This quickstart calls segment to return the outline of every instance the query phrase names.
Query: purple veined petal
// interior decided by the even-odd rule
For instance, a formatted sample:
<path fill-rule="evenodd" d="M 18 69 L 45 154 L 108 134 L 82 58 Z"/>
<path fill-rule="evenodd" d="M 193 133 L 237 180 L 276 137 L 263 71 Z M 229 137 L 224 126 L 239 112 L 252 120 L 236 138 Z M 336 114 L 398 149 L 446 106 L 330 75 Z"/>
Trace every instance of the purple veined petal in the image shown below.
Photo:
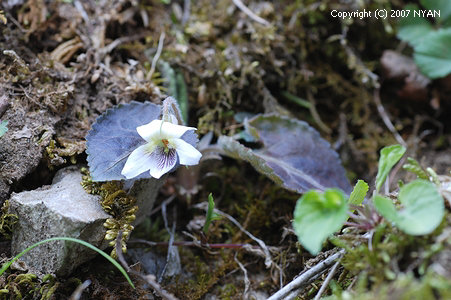
<path fill-rule="evenodd" d="M 156 147 L 154 152 L 153 150 L 151 155 L 150 166 L 149 171 L 151 176 L 158 179 L 164 174 L 168 172 L 176 165 L 177 161 L 177 157 L 176 150 L 170 148 L 166 154 L 164 147 Z"/>
<path fill-rule="evenodd" d="M 202 155 L 197 149 L 188 143 L 181 139 L 172 139 L 168 141 L 170 142 L 170 144 L 174 146 L 177 152 L 179 159 L 180 164 L 185 165 L 194 165 L 198 164 L 200 159 Z"/>
<path fill-rule="evenodd" d="M 155 151 L 156 145 L 150 143 L 140 146 L 133 151 L 128 158 L 121 172 L 122 175 L 129 179 L 135 177 L 148 170 L 153 166 L 153 159 L 151 154 Z"/>

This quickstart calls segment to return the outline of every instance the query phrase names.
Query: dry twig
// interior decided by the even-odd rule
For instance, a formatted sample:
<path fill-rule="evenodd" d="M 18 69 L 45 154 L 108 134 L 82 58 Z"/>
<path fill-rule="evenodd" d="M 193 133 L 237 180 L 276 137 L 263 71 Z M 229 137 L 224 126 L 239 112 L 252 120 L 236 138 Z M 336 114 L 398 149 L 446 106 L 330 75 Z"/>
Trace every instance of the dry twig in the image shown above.
<path fill-rule="evenodd" d="M 288 297 L 294 290 L 299 288 L 309 283 L 312 278 L 319 274 L 323 272 L 338 259 L 342 257 L 346 250 L 340 250 L 340 251 L 330 256 L 326 259 L 316 265 L 308 270 L 301 274 L 291 282 L 283 287 L 283 288 L 267 299 L 270 300 L 277 300 L 288 299 Z"/>
<path fill-rule="evenodd" d="M 310 112 L 315 121 L 319 128 L 325 132 L 325 133 L 330 134 L 332 131 L 321 119 L 316 109 L 316 103 L 312 93 L 310 89 L 307 89 L 307 98 L 311 105 L 310 106 Z"/>
<path fill-rule="evenodd" d="M 263 25 L 268 26 L 270 25 L 270 23 L 264 19 L 258 16 L 254 13 L 246 6 L 245 6 L 241 0 L 232 0 L 235 5 L 242 11 L 247 15 L 253 20 Z"/>
<path fill-rule="evenodd" d="M 162 288 L 160 284 L 156 281 L 156 277 L 153 275 L 144 275 L 130 268 L 125 259 L 121 250 L 121 246 L 120 242 L 122 239 L 122 231 L 119 231 L 118 236 L 116 240 L 116 253 L 118 260 L 128 273 L 132 274 L 140 278 L 149 284 L 153 289 L 157 293 L 164 299 L 169 300 L 179 300 L 175 296 L 171 294 Z"/>
<path fill-rule="evenodd" d="M 380 97 L 380 92 L 378 88 L 374 90 L 374 96 L 373 98 L 376 105 L 378 111 L 384 123 L 389 130 L 394 136 L 398 143 L 399 143 L 405 147 L 407 147 L 407 143 L 404 140 L 399 134 L 395 128 L 384 108 L 381 102 Z"/>
<path fill-rule="evenodd" d="M 339 262 L 336 262 L 331 269 L 328 275 L 324 281 L 320 289 L 316 295 L 314 299 L 315 300 L 319 300 L 329 284 L 335 273 L 339 265 Z"/>
<path fill-rule="evenodd" d="M 215 213 L 225 217 L 234 224 L 243 232 L 249 237 L 253 240 L 258 243 L 262 250 L 264 254 L 265 260 L 265 265 L 268 269 L 271 265 L 276 265 L 272 260 L 269 250 L 265 243 L 261 240 L 257 238 L 245 229 L 244 228 L 236 219 L 229 215 L 217 209 L 213 209 Z M 194 207 L 202 209 L 207 210 L 208 208 L 208 204 L 207 202 L 203 202 L 196 205 Z M 255 250 L 250 247 L 242 247 L 248 250 Z"/>
<path fill-rule="evenodd" d="M 82 293 L 91 283 L 91 281 L 89 280 L 87 280 L 85 281 L 77 287 L 70 297 L 69 300 L 78 300 L 81 298 L 82 294 Z"/>
<path fill-rule="evenodd" d="M 152 60 L 151 68 L 149 72 L 146 77 L 146 79 L 150 81 L 154 72 L 159 58 L 162 52 L 164 43 L 165 36 L 165 32 L 162 32 L 160 35 L 156 53 Z"/>
<path fill-rule="evenodd" d="M 243 294 L 243 298 L 246 299 L 248 298 L 248 295 L 250 287 L 250 280 L 249 280 L 247 271 L 243 264 L 237 259 L 237 253 L 235 253 L 234 259 L 237 264 L 238 264 L 244 275 L 244 280 L 245 288 Z"/>

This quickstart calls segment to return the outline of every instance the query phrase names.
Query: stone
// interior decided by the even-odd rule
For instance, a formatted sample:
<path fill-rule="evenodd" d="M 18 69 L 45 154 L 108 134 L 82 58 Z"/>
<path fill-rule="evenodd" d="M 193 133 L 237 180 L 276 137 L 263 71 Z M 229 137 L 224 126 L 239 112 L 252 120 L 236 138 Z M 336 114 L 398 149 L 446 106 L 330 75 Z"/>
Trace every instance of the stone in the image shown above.
<path fill-rule="evenodd" d="M 13 229 L 11 248 L 12 254 L 16 255 L 26 248 L 39 241 L 53 237 L 69 237 L 81 239 L 101 249 L 105 249 L 109 243 L 103 239 L 106 231 L 103 225 L 106 219 L 110 217 L 102 208 L 100 204 L 100 196 L 88 194 L 81 185 L 82 175 L 77 167 L 68 167 L 57 172 L 51 186 L 47 186 L 31 191 L 26 191 L 18 193 L 13 193 L 10 199 L 10 213 L 16 214 L 19 218 Z M 96 252 L 78 243 L 61 241 L 53 241 L 39 246 L 20 257 L 35 274 L 54 274 L 58 276 L 64 276 L 69 274 L 78 266 L 95 256 Z"/>
<path fill-rule="evenodd" d="M 43 187 L 32 191 L 26 191 L 18 193 L 13 193 L 10 199 L 10 213 L 16 214 L 19 218 L 13 229 L 11 252 L 15 255 L 37 242 L 53 237 L 69 237 L 81 239 L 103 250 L 108 247 L 108 241 L 104 240 L 106 230 L 103 225 L 107 218 L 112 217 L 102 209 L 100 196 L 87 193 L 81 185 L 82 175 L 78 167 L 73 166 L 59 170 L 53 180 L 52 185 Z M 34 273 L 42 275 L 50 273 L 60 276 L 67 276 L 78 266 L 95 256 L 96 252 L 78 243 L 62 241 L 53 241 L 39 246 L 20 258 Z M 165 179 L 152 179 L 128 180 L 125 185 L 131 186 L 129 194 L 137 199 L 138 208 L 134 225 L 138 224 L 151 213 L 158 192 Z"/>
<path fill-rule="evenodd" d="M 166 255 L 161 254 L 153 248 L 140 248 L 128 249 L 126 256 L 128 261 L 132 265 L 139 263 L 142 267 L 145 274 L 150 274 L 155 276 L 159 281 L 161 278 L 168 279 L 180 275 L 182 270 L 180 256 L 178 251 L 178 247 L 173 246 L 168 250 L 170 254 Z"/>
<path fill-rule="evenodd" d="M 160 189 L 164 183 L 167 176 L 163 176 L 163 177 L 159 179 L 151 178 L 147 179 L 131 180 L 127 180 L 124 188 L 127 188 L 127 185 L 131 185 L 128 194 L 136 199 L 136 204 L 139 208 L 136 214 L 136 219 L 134 225 L 141 223 L 144 219 L 150 215 L 154 205 L 157 196 Z"/>

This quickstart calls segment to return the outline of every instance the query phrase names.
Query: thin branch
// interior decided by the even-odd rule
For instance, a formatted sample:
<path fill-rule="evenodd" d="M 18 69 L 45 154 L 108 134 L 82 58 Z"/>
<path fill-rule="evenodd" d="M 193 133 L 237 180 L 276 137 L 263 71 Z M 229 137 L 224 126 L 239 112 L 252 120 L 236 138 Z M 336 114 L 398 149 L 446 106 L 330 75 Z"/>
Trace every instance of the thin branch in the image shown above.
<path fill-rule="evenodd" d="M 339 262 L 336 262 L 331 269 L 328 275 L 324 281 L 320 289 L 316 295 L 314 299 L 315 300 L 319 300 L 324 292 L 335 274 L 336 271 L 339 265 Z"/>
<path fill-rule="evenodd" d="M 309 109 L 312 116 L 320 129 L 324 131 L 325 133 L 330 134 L 332 131 L 321 119 L 316 109 L 316 102 L 310 89 L 307 89 L 307 93 L 306 93 L 308 101 L 310 102 L 310 106 Z"/>
<path fill-rule="evenodd" d="M 175 214 L 175 210 L 172 212 L 174 212 L 173 223 L 172 227 L 170 230 L 169 228 L 166 211 L 166 206 L 164 202 L 163 201 L 162 208 L 162 214 L 166 231 L 170 234 L 170 238 L 169 240 L 167 254 L 166 261 L 162 271 L 158 279 L 158 283 L 160 283 L 163 279 L 163 277 L 166 271 L 170 261 L 173 257 L 174 255 L 174 251 L 178 251 L 174 249 L 175 229 L 176 225 L 175 221 L 176 219 Z"/>
<path fill-rule="evenodd" d="M 107 52 L 108 53 L 112 52 L 115 48 L 124 43 L 131 42 L 137 40 L 138 40 L 147 36 L 147 33 L 143 32 L 145 33 L 141 33 L 131 36 L 127 36 L 118 38 L 113 41 L 102 49 L 106 55 Z"/>
<path fill-rule="evenodd" d="M 74 3 L 74 5 L 82 17 L 87 26 L 88 24 L 89 26 L 90 22 L 89 17 L 81 2 L 79 0 L 75 0 Z"/>
<path fill-rule="evenodd" d="M 127 271 L 129 273 L 140 278 L 149 284 L 153 289 L 157 293 L 164 299 L 169 300 L 179 300 L 175 296 L 171 294 L 162 288 L 160 284 L 156 281 L 156 277 L 153 275 L 144 275 L 130 268 L 125 259 L 121 250 L 120 242 L 122 239 L 122 231 L 119 231 L 118 236 L 116 240 L 116 253 L 118 260 L 121 264 Z"/>
<path fill-rule="evenodd" d="M 381 102 L 380 97 L 380 93 L 379 88 L 375 89 L 373 98 L 376 105 L 378 111 L 384 123 L 389 130 L 394 136 L 398 143 L 399 143 L 405 147 L 407 147 L 407 143 L 404 140 L 399 134 L 395 128 L 384 108 Z"/>
<path fill-rule="evenodd" d="M 83 291 L 87 288 L 88 288 L 91 283 L 91 282 L 89 279 L 85 281 L 77 287 L 70 297 L 69 300 L 78 300 L 81 298 L 82 294 Z"/>
<path fill-rule="evenodd" d="M 326 259 L 316 265 L 303 273 L 296 278 L 284 287 L 269 298 L 267 300 L 278 300 L 287 299 L 287 296 L 291 294 L 292 291 L 299 288 L 304 285 L 308 283 L 311 278 L 323 272 L 337 260 L 341 258 L 345 252 L 345 250 L 340 250 L 340 251 L 330 256 Z"/>
<path fill-rule="evenodd" d="M 232 0 L 235 5 L 242 11 L 247 15 L 253 20 L 263 25 L 268 26 L 270 25 L 270 23 L 264 19 L 258 16 L 254 13 L 247 7 L 245 6 L 241 0 Z"/>
<path fill-rule="evenodd" d="M 149 72 L 146 77 L 147 80 L 151 80 L 151 79 L 156 67 L 156 65 L 161 54 L 163 49 L 164 42 L 165 36 L 165 32 L 163 31 L 160 35 L 156 53 L 152 60 L 151 68 Z"/>
<path fill-rule="evenodd" d="M 257 238 L 245 229 L 244 228 L 236 219 L 229 215 L 217 209 L 214 209 L 214 212 L 220 215 L 225 217 L 234 224 L 244 233 L 249 237 L 259 244 L 264 254 L 265 260 L 265 265 L 268 269 L 271 265 L 276 265 L 272 260 L 269 250 L 265 243 L 261 240 Z M 208 208 L 208 204 L 207 202 L 203 202 L 196 205 L 194 207 L 202 209 L 207 210 Z"/>
<path fill-rule="evenodd" d="M 234 259 L 237 264 L 238 264 L 244 275 L 244 279 L 245 288 L 243 294 L 243 298 L 246 299 L 248 298 L 248 295 L 250 287 L 250 280 L 249 280 L 247 271 L 243 264 L 237 259 L 237 253 L 235 253 Z"/>
<path fill-rule="evenodd" d="M 157 207 L 153 209 L 149 215 L 149 217 L 151 216 L 160 210 L 161 210 L 163 205 L 167 206 L 168 205 L 175 199 L 176 195 L 175 194 L 170 196 L 165 200 L 164 200 L 162 204 Z"/>

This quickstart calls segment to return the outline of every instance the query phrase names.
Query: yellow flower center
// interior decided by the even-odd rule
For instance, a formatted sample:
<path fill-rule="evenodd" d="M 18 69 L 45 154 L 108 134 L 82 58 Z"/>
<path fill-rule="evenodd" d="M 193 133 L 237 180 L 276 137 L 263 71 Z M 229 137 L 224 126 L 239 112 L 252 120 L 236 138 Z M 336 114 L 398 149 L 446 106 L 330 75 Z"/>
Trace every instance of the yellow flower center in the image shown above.
<path fill-rule="evenodd" d="M 169 141 L 166 139 L 162 139 L 161 142 L 163 143 L 164 151 L 166 154 L 169 152 Z"/>

